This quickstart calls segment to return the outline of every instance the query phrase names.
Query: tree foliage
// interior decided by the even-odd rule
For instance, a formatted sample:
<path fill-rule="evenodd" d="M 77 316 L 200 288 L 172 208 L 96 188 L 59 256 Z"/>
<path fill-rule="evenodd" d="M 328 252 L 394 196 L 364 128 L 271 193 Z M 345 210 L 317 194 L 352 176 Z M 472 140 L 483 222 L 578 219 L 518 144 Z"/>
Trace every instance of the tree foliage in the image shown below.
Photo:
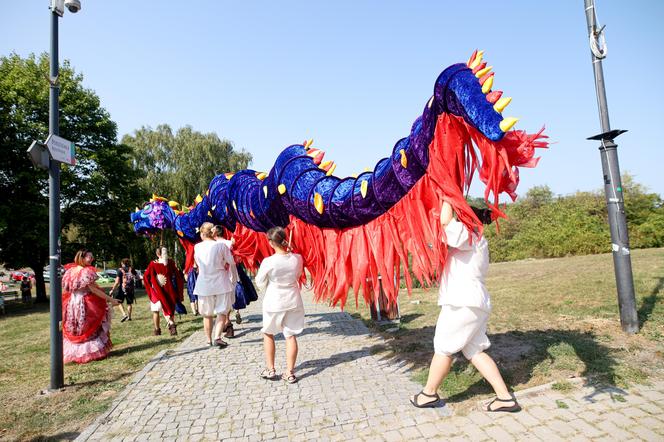
<path fill-rule="evenodd" d="M 244 151 L 236 151 L 230 141 L 221 139 L 214 133 L 201 133 L 188 126 L 179 129 L 175 134 L 169 125 L 163 124 L 155 128 L 143 127 L 124 137 L 122 142 L 132 147 L 134 165 L 141 174 L 140 184 L 146 190 L 179 202 L 183 204 L 191 204 L 198 194 L 205 191 L 214 176 L 226 172 L 233 172 L 247 168 L 252 159 L 252 155 Z"/>
<path fill-rule="evenodd" d="M 69 259 L 75 248 L 84 244 L 99 256 L 103 254 L 110 258 L 126 255 L 126 241 L 132 240 L 128 215 L 129 211 L 143 196 L 136 183 L 137 175 L 130 162 L 130 147 L 117 143 L 117 128 L 95 93 L 83 86 L 83 75 L 77 74 L 67 61 L 61 65 L 59 79 L 60 135 L 77 145 L 77 165 L 73 167 L 63 165 L 61 175 L 61 219 L 63 228 L 70 233 L 62 238 L 63 259 Z M 49 110 L 49 58 L 47 54 L 23 58 L 14 54 L 6 57 L 0 57 L 0 148 L 3 153 L 0 165 L 0 190 L 3 196 L 0 203 L 0 260 L 13 267 L 31 266 L 35 271 L 38 284 L 38 298 L 43 299 L 45 295 L 40 271 L 48 256 L 48 172 L 35 169 L 27 158 L 26 150 L 33 140 L 44 140 L 48 134 Z"/>
<path fill-rule="evenodd" d="M 566 196 L 555 196 L 547 186 L 533 187 L 523 198 L 517 202 L 506 206 L 505 211 L 509 219 L 500 221 L 500 229 L 489 227 L 485 229 L 493 261 L 505 261 L 530 258 L 545 258 L 611 252 L 611 244 L 606 201 L 603 192 L 580 192 Z M 660 196 L 649 192 L 641 185 L 636 183 L 631 176 L 626 174 L 622 178 L 626 213 L 631 248 L 658 247 L 664 246 L 664 206 Z"/>

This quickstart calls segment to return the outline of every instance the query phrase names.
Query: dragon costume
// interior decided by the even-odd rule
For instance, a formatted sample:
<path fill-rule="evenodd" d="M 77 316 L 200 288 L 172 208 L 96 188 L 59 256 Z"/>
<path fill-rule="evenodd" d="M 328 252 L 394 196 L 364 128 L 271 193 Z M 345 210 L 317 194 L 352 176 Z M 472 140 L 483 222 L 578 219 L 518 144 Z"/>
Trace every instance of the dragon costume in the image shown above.
<path fill-rule="evenodd" d="M 495 218 L 505 216 L 498 206 L 500 193 L 506 193 L 515 200 L 520 167 L 534 167 L 539 159 L 534 157 L 534 149 L 548 147 L 541 130 L 533 135 L 511 129 L 518 119 L 501 115 L 511 100 L 493 88 L 494 74 L 484 61 L 482 51 L 475 51 L 466 63 L 454 64 L 443 71 L 436 80 L 433 95 L 427 102 L 421 116 L 416 119 L 408 136 L 397 141 L 389 157 L 381 159 L 372 170 L 344 178 L 334 176 L 335 164 L 330 161 L 323 162 L 324 152 L 312 146 L 311 141 L 289 146 L 280 153 L 269 173 L 246 170 L 215 176 L 203 196 L 197 196 L 195 205 L 180 211 L 177 203 L 155 196 L 142 208 L 131 215 L 136 233 L 152 234 L 162 229 L 174 229 L 187 251 L 187 267 L 191 265 L 192 245 L 199 240 L 197 228 L 205 221 L 223 225 L 236 238 L 233 252 L 249 269 L 255 269 L 260 261 L 272 252 L 263 233 L 275 225 L 288 229 L 293 249 L 302 255 L 313 282 L 316 298 L 344 306 L 349 290 L 353 289 L 356 301 L 360 290 L 367 301 L 379 291 L 378 276 L 390 301 L 396 300 L 401 277 L 410 293 L 412 285 L 411 273 L 426 286 L 437 279 L 448 254 L 437 219 L 443 199 L 451 203 L 460 220 L 469 229 L 482 230 L 482 225 L 464 197 L 476 172 L 485 186 L 484 197 Z"/>

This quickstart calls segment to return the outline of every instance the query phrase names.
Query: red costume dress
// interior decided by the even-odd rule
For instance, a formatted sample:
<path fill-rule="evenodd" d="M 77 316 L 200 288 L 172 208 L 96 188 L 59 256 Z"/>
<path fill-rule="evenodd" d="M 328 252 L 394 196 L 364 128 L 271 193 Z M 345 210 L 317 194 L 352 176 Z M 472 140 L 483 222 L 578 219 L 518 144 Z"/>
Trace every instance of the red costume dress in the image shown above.
<path fill-rule="evenodd" d="M 110 337 L 111 317 L 111 310 L 108 306 L 106 300 L 92 293 L 88 287 L 98 279 L 95 267 L 91 266 L 83 267 L 72 263 L 65 266 L 67 270 L 63 276 L 62 283 L 63 293 L 62 300 L 63 322 L 63 348 L 64 362 L 86 363 L 95 360 L 104 359 L 110 351 L 112 344 Z"/>
<path fill-rule="evenodd" d="M 183 301 L 183 294 L 184 282 L 182 274 L 177 268 L 174 261 L 169 259 L 166 265 L 158 261 L 151 261 L 144 274 L 144 279 L 145 285 L 150 301 L 154 304 L 160 302 L 163 310 L 164 316 L 169 317 L 174 316 L 176 301 Z"/>

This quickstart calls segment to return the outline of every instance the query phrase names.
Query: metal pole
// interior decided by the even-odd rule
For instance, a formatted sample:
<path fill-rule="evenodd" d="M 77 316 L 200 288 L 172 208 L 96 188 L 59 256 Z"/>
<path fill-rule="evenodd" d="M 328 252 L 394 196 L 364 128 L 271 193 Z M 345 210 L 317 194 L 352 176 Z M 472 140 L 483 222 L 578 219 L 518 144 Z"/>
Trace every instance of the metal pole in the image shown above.
<path fill-rule="evenodd" d="M 49 253 L 50 291 L 50 311 L 51 315 L 50 328 L 51 345 L 50 349 L 51 367 L 50 390 L 56 390 L 64 387 L 63 364 L 62 315 L 60 270 L 60 162 L 51 159 L 49 169 Z M 51 11 L 51 51 L 50 62 L 49 133 L 59 135 L 59 110 L 58 106 L 59 90 L 58 77 L 59 73 L 58 36 L 58 13 Z"/>
<path fill-rule="evenodd" d="M 617 151 L 617 146 L 613 139 L 623 131 L 611 131 L 603 74 L 602 61 L 591 49 L 591 53 L 602 134 L 592 138 L 601 140 L 600 152 L 604 179 L 604 187 L 607 204 L 615 274 L 621 323 L 623 331 L 630 334 L 638 332 L 639 327 L 634 290 L 628 233 L 624 208 L 624 203 Z M 589 39 L 596 37 L 599 30 L 597 28 L 594 0 L 584 0 Z"/>

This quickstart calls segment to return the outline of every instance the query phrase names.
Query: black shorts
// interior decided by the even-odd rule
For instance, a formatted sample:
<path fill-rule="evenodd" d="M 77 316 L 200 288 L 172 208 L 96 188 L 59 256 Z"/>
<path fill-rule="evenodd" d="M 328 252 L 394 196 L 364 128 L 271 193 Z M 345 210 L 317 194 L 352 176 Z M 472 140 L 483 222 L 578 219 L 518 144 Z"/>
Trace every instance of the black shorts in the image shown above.
<path fill-rule="evenodd" d="M 121 289 L 118 289 L 114 295 L 114 298 L 122 303 L 126 300 L 127 304 L 130 305 L 134 303 L 135 301 L 135 294 L 133 290 L 125 292 Z"/>

